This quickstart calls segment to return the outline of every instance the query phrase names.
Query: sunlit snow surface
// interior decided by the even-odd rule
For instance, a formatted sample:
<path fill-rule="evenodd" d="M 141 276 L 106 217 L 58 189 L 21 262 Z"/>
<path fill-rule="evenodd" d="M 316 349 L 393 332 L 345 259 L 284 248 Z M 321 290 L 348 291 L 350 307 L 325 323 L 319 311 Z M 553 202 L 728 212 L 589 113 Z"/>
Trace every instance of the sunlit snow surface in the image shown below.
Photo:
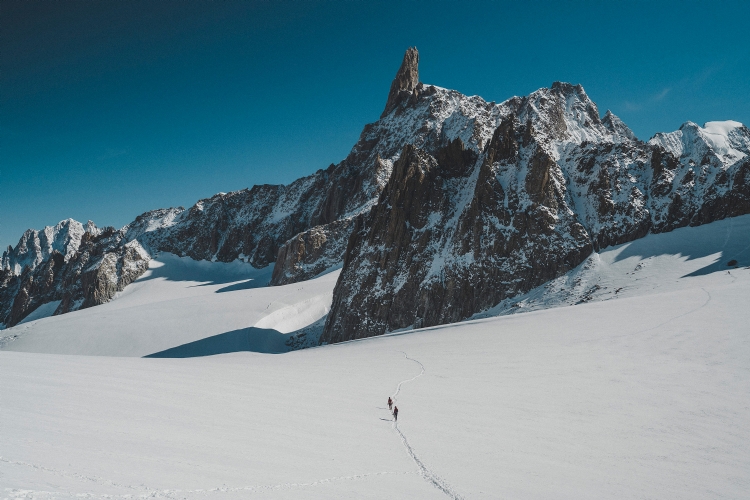
<path fill-rule="evenodd" d="M 217 342 L 261 329 L 260 338 L 253 337 L 245 349 L 266 352 L 284 352 L 289 350 L 285 343 L 291 335 L 325 316 L 330 306 L 333 288 L 338 272 L 299 284 L 282 287 L 266 287 L 273 268 L 258 270 L 242 262 L 224 263 L 200 261 L 163 254 L 150 262 L 149 271 L 106 304 L 68 314 L 28 322 L 0 332 L 0 343 L 5 349 L 47 353 L 116 356 L 145 356 L 189 343 L 221 335 Z"/>
<path fill-rule="evenodd" d="M 646 238 L 601 252 L 563 278 L 495 309 L 492 314 L 531 311 L 277 355 L 243 352 L 183 359 L 158 359 L 48 354 L 71 353 L 142 356 L 251 327 L 287 336 L 321 320 L 330 299 L 336 273 L 286 287 L 249 288 L 268 278 L 264 273 L 240 276 L 247 268 L 160 256 L 158 266 L 109 304 L 57 317 L 36 320 L 0 332 L 11 337 L 0 356 L 0 498 L 177 498 L 200 499 L 271 498 L 682 498 L 746 498 L 750 482 L 750 215 Z M 384 403 L 393 394 L 400 411 L 397 429 Z"/>
<path fill-rule="evenodd" d="M 695 163 L 700 163 L 707 147 L 712 149 L 724 163 L 730 164 L 746 156 L 741 150 L 750 147 L 749 139 L 739 131 L 743 125 L 733 120 L 706 122 L 703 128 L 692 122 L 685 122 L 678 131 L 666 133 L 657 133 L 648 143 L 662 146 L 678 158 L 683 157 L 690 159 Z"/>

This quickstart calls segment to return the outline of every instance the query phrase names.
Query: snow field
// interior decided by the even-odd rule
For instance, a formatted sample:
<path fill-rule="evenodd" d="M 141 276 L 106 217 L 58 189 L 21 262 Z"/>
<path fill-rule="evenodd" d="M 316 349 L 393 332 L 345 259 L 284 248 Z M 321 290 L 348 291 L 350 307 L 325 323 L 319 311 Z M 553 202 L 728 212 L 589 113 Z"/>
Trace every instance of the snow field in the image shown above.
<path fill-rule="evenodd" d="M 3 487 L 33 490 L 31 497 L 43 497 L 42 491 L 52 492 L 49 498 L 66 498 L 81 494 L 126 496 L 147 495 L 164 498 L 245 498 L 253 492 L 264 498 L 286 498 L 300 494 L 307 498 L 329 498 L 333 495 L 365 497 L 377 498 L 383 486 L 419 497 L 426 488 L 392 432 L 387 411 L 379 409 L 400 378 L 413 377 L 414 367 L 403 363 L 401 353 L 378 347 L 344 360 L 335 349 L 298 351 L 301 355 L 272 356 L 249 353 L 181 360 L 86 357 L 2 352 L 3 400 L 9 404 L 0 419 L 5 430 L 0 467 Z M 227 487 L 229 491 L 195 492 Z M 323 358 L 308 353 L 324 352 Z"/>
<path fill-rule="evenodd" d="M 440 338 L 418 331 L 422 346 L 400 346 L 428 368 L 418 391 L 406 392 L 412 399 L 400 425 L 421 457 L 468 498 L 742 498 L 750 487 L 750 355 L 746 308 L 750 278 L 746 270 L 734 284 L 728 275 L 723 283 L 676 292 L 548 310 L 467 324 L 439 332 L 456 337 L 453 349 L 437 349 Z M 437 418 L 444 424 L 439 430 L 431 425 Z"/>
<path fill-rule="evenodd" d="M 450 325 L 273 356 L 247 352 L 183 360 L 86 357 L 0 352 L 2 453 L 0 471 L 6 498 L 55 498 L 69 498 L 80 494 L 167 498 L 244 498 L 255 492 L 261 498 L 509 498 L 741 498 L 750 486 L 750 339 L 747 334 L 750 273 L 744 269 L 731 274 L 719 273 L 703 287 Z M 395 400 L 400 410 L 398 426 L 424 470 L 410 456 L 390 420 L 385 401 L 403 381 Z M 432 485 L 438 477 L 452 495 Z"/>
<path fill-rule="evenodd" d="M 750 215 L 645 238 L 600 252 L 564 277 L 485 313 L 506 315 L 275 355 L 244 352 L 184 359 L 133 358 L 239 330 L 273 332 L 281 339 L 318 322 L 327 309 L 337 272 L 291 286 L 250 288 L 267 280 L 267 270 L 255 271 L 243 265 L 198 262 L 162 254 L 147 274 L 108 304 L 61 316 L 34 320 L 2 332 L 7 342 L 0 356 L 0 498 L 171 498 L 176 499 L 293 498 L 517 498 L 521 499 L 744 498 L 750 489 L 750 264 Z M 401 413 L 396 427 L 385 403 L 392 394 Z"/>
<path fill-rule="evenodd" d="M 30 321 L 0 332 L 5 339 L 5 349 L 32 352 L 110 356 L 144 356 L 217 335 L 242 331 L 252 326 L 268 330 L 266 339 L 248 347 L 269 352 L 284 352 L 288 350 L 285 344 L 288 334 L 315 322 L 327 314 L 338 271 L 302 283 L 280 287 L 266 287 L 272 268 L 257 270 L 246 264 L 237 262 L 227 264 L 193 260 L 162 253 L 158 258 L 150 262 L 149 271 L 117 296 L 112 302 L 72 313 Z"/>

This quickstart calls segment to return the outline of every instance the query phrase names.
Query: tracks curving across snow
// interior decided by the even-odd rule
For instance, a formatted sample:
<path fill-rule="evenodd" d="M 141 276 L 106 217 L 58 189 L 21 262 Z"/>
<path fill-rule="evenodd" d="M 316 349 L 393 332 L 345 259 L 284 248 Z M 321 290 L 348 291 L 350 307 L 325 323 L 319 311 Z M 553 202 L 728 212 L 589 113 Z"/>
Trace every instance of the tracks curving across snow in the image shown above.
<path fill-rule="evenodd" d="M 80 481 L 86 483 L 95 483 L 101 486 L 106 486 L 133 491 L 133 493 L 118 494 L 114 493 L 104 494 L 94 494 L 89 492 L 61 491 L 42 491 L 38 490 L 6 488 L 0 491 L 0 498 L 27 499 L 60 499 L 69 498 L 73 499 L 90 498 L 124 499 L 145 498 L 180 500 L 187 498 L 203 497 L 231 493 L 259 493 L 286 490 L 303 490 L 310 487 L 315 487 L 334 483 L 367 479 L 372 477 L 416 474 L 412 472 L 405 472 L 385 471 L 346 476 L 331 477 L 308 482 L 294 482 L 277 484 L 230 487 L 226 485 L 201 489 L 154 489 L 143 484 L 137 485 L 122 484 L 96 476 L 88 476 L 10 459 L 0 456 L 0 462 L 11 465 L 27 467 L 56 476 Z"/>
<path fill-rule="evenodd" d="M 461 500 L 463 499 L 448 482 L 443 479 L 427 467 L 421 459 L 417 455 L 404 434 L 398 426 L 398 422 L 394 420 L 392 425 L 394 430 L 398 433 L 405 448 L 408 454 L 419 468 L 420 475 L 428 482 L 454 500 Z M 420 361 L 409 357 L 404 351 L 400 351 L 406 359 L 415 362 L 420 366 L 421 370 L 419 374 L 409 379 L 404 380 L 398 383 L 396 390 L 391 397 L 395 402 L 403 384 L 413 381 L 422 376 L 425 372 L 425 367 Z"/>
<path fill-rule="evenodd" d="M 655 330 L 675 320 L 695 313 L 707 306 L 712 299 L 711 294 L 703 287 L 699 287 L 706 295 L 706 299 L 704 303 L 693 309 L 669 318 L 654 326 L 633 332 L 626 333 L 618 335 L 613 335 L 606 338 L 611 339 L 618 339 L 631 337 Z M 596 338 L 579 341 L 582 343 L 590 343 L 597 342 L 601 339 Z M 732 275 L 731 277 L 736 280 Z"/>
<path fill-rule="evenodd" d="M 400 391 L 403 384 L 410 382 L 420 377 L 424 374 L 425 370 L 424 365 L 416 359 L 410 358 L 404 351 L 398 351 L 403 354 L 406 359 L 412 361 L 416 363 L 420 366 L 421 370 L 419 374 L 409 379 L 404 380 L 398 383 L 396 390 L 391 397 L 395 400 Z"/>
<path fill-rule="evenodd" d="M 629 334 L 627 335 L 630 336 L 647 332 L 654 330 L 671 322 L 678 319 L 695 313 L 707 306 L 712 299 L 711 295 L 704 287 L 700 287 L 702 291 L 706 294 L 707 298 L 703 304 L 696 308 L 681 314 L 671 317 L 655 326 Z"/>

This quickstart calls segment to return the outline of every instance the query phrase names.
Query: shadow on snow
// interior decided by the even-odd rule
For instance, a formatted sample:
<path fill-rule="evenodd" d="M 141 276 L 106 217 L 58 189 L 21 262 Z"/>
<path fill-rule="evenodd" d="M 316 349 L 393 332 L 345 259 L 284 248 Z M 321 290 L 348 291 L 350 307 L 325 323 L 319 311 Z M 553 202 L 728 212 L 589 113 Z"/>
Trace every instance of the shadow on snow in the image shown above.
<path fill-rule="evenodd" d="M 683 277 L 706 275 L 712 273 L 750 265 L 750 215 L 746 215 L 717 221 L 703 226 L 680 228 L 670 232 L 656 235 L 650 234 L 645 237 L 623 245 L 622 249 L 615 259 L 616 262 L 632 257 L 643 259 L 660 255 L 681 255 L 690 260 L 716 255 L 716 259 L 710 264 Z M 686 234 L 686 230 L 700 232 L 694 236 Z M 727 263 L 733 260 L 738 262 L 734 265 L 729 267 Z"/>
<path fill-rule="evenodd" d="M 185 358 L 198 357 L 237 352 L 254 352 L 272 354 L 278 354 L 287 352 L 291 349 L 285 344 L 290 334 L 284 334 L 273 329 L 266 329 L 249 327 L 220 334 L 178 346 L 145 356 L 145 358 Z"/>
<path fill-rule="evenodd" d="M 263 287 L 268 285 L 272 274 L 272 266 L 260 269 L 256 268 L 249 264 L 238 261 L 226 263 L 220 262 L 198 261 L 188 257 L 182 257 L 166 252 L 162 252 L 150 262 L 149 271 L 136 281 L 145 281 L 159 278 L 170 281 L 191 281 L 200 283 L 192 286 L 203 286 L 229 284 L 216 292 L 224 292 Z"/>

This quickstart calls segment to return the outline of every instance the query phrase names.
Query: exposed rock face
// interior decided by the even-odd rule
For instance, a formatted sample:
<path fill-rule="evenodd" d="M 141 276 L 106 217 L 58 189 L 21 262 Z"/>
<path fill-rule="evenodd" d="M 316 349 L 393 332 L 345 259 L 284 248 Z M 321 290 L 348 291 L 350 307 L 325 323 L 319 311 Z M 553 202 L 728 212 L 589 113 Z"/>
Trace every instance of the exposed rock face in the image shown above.
<path fill-rule="evenodd" d="M 703 224 L 729 216 L 750 213 L 750 130 L 736 122 L 709 123 L 703 128 L 688 123 L 677 133 L 659 134 L 647 144 L 639 141 L 617 117 L 608 112 L 603 119 L 581 87 L 556 82 L 552 87 L 498 105 L 499 123 L 486 147 L 473 150 L 459 141 L 444 141 L 438 148 L 407 146 L 394 166 L 391 178 L 372 211 L 359 217 L 349 244 L 321 341 L 331 343 L 376 335 L 407 327 L 423 327 L 461 320 L 553 279 L 582 263 L 592 250 L 629 241 L 649 233 L 668 231 L 682 226 Z"/>
<path fill-rule="evenodd" d="M 18 280 L 18 290 L 10 307 L 8 324 L 12 325 L 18 322 L 40 305 L 45 302 L 43 299 L 48 290 L 58 285 L 61 278 L 61 272 L 64 262 L 64 257 L 54 249 L 49 258 L 38 267 L 36 273 L 25 273 L 20 276 Z"/>
<path fill-rule="evenodd" d="M 419 74 L 418 70 L 419 56 L 416 47 L 411 47 L 406 52 L 401 66 L 392 82 L 385 108 L 380 118 L 382 118 L 388 115 L 401 104 L 412 96 L 419 83 Z"/>
<path fill-rule="evenodd" d="M 169 252 L 196 259 L 226 262 L 240 259 L 256 267 L 264 267 L 276 262 L 280 246 L 292 237 L 313 227 L 334 222 L 343 216 L 356 213 L 382 190 L 385 180 L 378 182 L 378 170 L 372 163 L 362 164 L 348 158 L 341 163 L 298 180 L 289 185 L 262 185 L 226 194 L 220 194 L 198 202 L 191 208 L 161 219 L 157 228 L 144 230 L 136 236 L 148 249 Z"/>
<path fill-rule="evenodd" d="M 117 292 L 121 291 L 147 270 L 150 257 L 137 240 L 127 241 L 126 231 L 107 227 L 98 234 L 83 238 L 77 254 L 66 266 L 61 289 L 61 302 L 55 314 L 64 313 L 105 303 L 111 300 Z"/>
<path fill-rule="evenodd" d="M 59 314 L 104 303 L 112 299 L 115 293 L 122 290 L 148 269 L 149 256 L 137 241 L 127 241 L 123 230 L 117 231 L 113 228 L 98 229 L 90 222 L 84 231 L 76 231 L 84 227 L 75 221 L 64 221 L 57 226 L 45 228 L 42 232 L 27 232 L 24 236 L 27 244 L 25 256 L 29 257 L 28 248 L 35 248 L 37 255 L 44 252 L 44 245 L 29 245 L 29 241 L 38 241 L 42 239 L 40 235 L 57 236 L 67 233 L 75 233 L 76 249 L 65 254 L 53 248 L 47 257 L 40 260 L 30 258 L 20 274 L 13 273 L 11 268 L 6 267 L 0 273 L 0 316 L 6 326 L 14 326 L 40 306 L 49 302 L 60 301 L 54 314 Z M 16 261 L 25 253 L 19 248 L 19 252 L 6 252 L 5 258 Z M 61 238 L 68 242 L 72 241 L 67 234 Z"/>
<path fill-rule="evenodd" d="M 727 121 L 723 122 L 707 122 L 703 128 L 689 121 L 677 131 L 666 134 L 656 134 L 648 143 L 653 146 L 651 188 L 654 195 L 650 207 L 654 217 L 654 232 L 661 232 L 684 226 L 704 224 L 727 217 L 745 214 L 750 210 L 750 130 L 738 122 Z"/>
<path fill-rule="evenodd" d="M 16 324 L 42 304 L 60 299 L 63 278 L 66 266 L 76 255 L 82 239 L 98 234 L 100 230 L 90 221 L 85 225 L 68 218 L 54 226 L 49 226 L 40 231 L 28 230 L 24 233 L 15 249 L 10 247 L 3 254 L 0 267 L 0 323 L 10 326 Z"/>
<path fill-rule="evenodd" d="M 311 279 L 324 272 L 339 267 L 341 263 L 354 219 L 347 218 L 325 225 L 315 227 L 307 231 L 300 233 L 288 241 L 280 248 L 270 284 L 275 285 L 282 285 Z"/>
<path fill-rule="evenodd" d="M 50 258 L 54 252 L 60 253 L 66 262 L 75 254 L 85 233 L 91 233 L 95 234 L 98 230 L 91 220 L 85 226 L 72 219 L 68 219 L 60 222 L 55 226 L 49 226 L 40 231 L 29 229 L 24 233 L 15 249 L 11 247 L 4 253 L 0 262 L 0 268 L 10 271 L 19 276 L 25 267 L 35 268 Z"/>

